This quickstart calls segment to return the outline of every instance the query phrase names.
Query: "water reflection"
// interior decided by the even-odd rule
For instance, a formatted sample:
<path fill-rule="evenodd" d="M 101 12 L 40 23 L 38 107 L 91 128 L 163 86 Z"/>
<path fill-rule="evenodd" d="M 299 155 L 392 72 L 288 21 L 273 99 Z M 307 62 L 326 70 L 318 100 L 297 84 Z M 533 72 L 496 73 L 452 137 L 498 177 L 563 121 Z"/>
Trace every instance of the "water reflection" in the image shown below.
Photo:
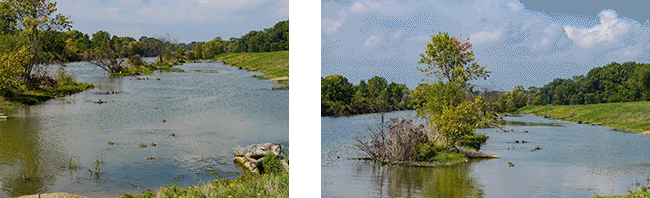
<path fill-rule="evenodd" d="M 61 172 L 62 160 L 65 155 L 58 144 L 59 141 L 57 136 L 47 136 L 38 132 L 40 127 L 40 120 L 32 118 L 19 118 L 15 119 L 11 119 L 0 122 L 0 171 L 0 183 L 2 183 L 2 190 L 11 197 L 37 192 L 37 193 L 47 191 L 47 187 L 52 185 L 56 180 L 56 175 Z M 30 109 L 26 108 L 26 114 L 30 114 Z"/>

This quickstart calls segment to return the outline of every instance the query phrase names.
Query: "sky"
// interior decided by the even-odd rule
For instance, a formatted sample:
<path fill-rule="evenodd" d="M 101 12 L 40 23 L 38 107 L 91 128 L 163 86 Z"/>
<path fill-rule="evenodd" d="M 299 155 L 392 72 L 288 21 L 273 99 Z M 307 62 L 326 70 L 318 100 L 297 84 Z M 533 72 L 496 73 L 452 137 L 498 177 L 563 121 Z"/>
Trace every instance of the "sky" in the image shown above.
<path fill-rule="evenodd" d="M 571 78 L 578 75 L 584 75 L 593 68 L 604 66 L 612 62 L 629 62 L 650 63 L 650 16 L 645 9 L 650 5 L 650 1 L 643 0 L 631 1 L 606 1 L 602 0 L 586 1 L 550 0 L 543 1 L 533 0 L 430 1 L 413 0 L 322 0 L 321 8 L 321 76 L 341 74 L 354 84 L 380 75 L 390 81 L 401 83 L 413 88 L 424 79 L 430 79 L 416 69 L 427 65 L 417 63 L 425 48 L 425 43 L 438 31 L 446 32 L 455 37 L 469 38 L 477 62 L 491 72 L 487 80 L 473 81 L 477 87 L 505 91 L 521 85 L 525 88 L 532 86 L 541 87 L 556 78 Z"/>
<path fill-rule="evenodd" d="M 273 27 L 277 22 L 289 19 L 289 0 L 157 0 L 73 0 L 59 1 L 51 0 L 57 3 L 58 12 L 70 17 L 73 22 L 73 28 L 89 35 L 101 30 L 109 32 L 111 35 L 128 36 L 138 39 L 142 36 L 152 37 L 168 35 L 180 42 L 188 43 L 192 41 L 209 41 L 220 35 L 223 39 L 242 36 L 252 30 L 260 30 Z"/>

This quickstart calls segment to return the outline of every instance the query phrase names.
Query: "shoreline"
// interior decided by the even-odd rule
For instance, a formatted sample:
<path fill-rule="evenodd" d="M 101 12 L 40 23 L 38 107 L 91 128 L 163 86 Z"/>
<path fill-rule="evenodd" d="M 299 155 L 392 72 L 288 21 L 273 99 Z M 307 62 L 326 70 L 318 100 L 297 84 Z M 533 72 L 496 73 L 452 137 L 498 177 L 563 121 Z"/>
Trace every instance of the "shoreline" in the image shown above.
<path fill-rule="evenodd" d="M 264 76 L 252 76 L 260 79 L 264 79 L 283 85 L 289 86 L 289 50 L 284 51 L 251 53 L 225 53 L 217 55 L 214 58 L 205 60 L 214 60 L 222 63 L 228 66 L 237 68 L 243 70 L 258 72 L 265 74 Z"/>

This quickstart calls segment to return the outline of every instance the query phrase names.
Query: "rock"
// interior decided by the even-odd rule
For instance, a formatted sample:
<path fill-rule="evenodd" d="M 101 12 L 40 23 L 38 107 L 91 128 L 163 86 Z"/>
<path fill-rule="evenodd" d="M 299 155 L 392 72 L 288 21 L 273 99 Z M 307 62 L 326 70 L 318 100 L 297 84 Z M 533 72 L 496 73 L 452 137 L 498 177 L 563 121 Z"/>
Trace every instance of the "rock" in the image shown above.
<path fill-rule="evenodd" d="M 2 115 L 0 115 L 0 119 L 7 119 L 9 117 Z"/>
<path fill-rule="evenodd" d="M 646 131 L 641 134 L 646 135 L 650 136 L 650 131 Z"/>
<path fill-rule="evenodd" d="M 234 151 L 234 164 L 236 168 L 243 172 L 249 172 L 260 173 L 259 169 L 262 165 L 264 156 L 269 152 L 270 152 L 282 159 L 282 162 L 286 170 L 289 171 L 289 163 L 287 159 L 284 158 L 282 146 L 278 143 L 264 143 L 262 144 L 256 144 L 250 145 L 243 147 L 237 147 Z"/>

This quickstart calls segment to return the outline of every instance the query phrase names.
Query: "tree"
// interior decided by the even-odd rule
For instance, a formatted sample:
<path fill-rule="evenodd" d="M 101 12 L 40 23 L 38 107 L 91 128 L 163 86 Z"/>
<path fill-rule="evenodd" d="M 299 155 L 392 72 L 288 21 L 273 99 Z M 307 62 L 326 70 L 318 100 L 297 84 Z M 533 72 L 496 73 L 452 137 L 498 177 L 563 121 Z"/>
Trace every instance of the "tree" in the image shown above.
<path fill-rule="evenodd" d="M 423 72 L 428 76 L 435 76 L 438 80 L 442 80 L 448 82 L 455 82 L 464 90 L 469 89 L 470 93 L 472 90 L 472 86 L 470 86 L 469 81 L 481 78 L 485 79 L 489 76 L 489 72 L 485 70 L 485 67 L 474 63 L 474 54 L 470 50 L 472 46 L 468 39 L 450 37 L 447 32 L 443 33 L 439 32 L 438 34 L 431 37 L 431 40 L 426 43 L 425 53 L 420 54 L 421 60 L 417 63 L 427 64 L 427 68 L 417 68 L 422 72 Z"/>
<path fill-rule="evenodd" d="M 321 101 L 331 101 L 335 102 L 340 101 L 345 103 L 349 103 L 354 93 L 354 90 L 352 84 L 350 84 L 346 78 L 340 75 L 331 75 L 321 79 L 321 94 L 322 96 Z"/>
<path fill-rule="evenodd" d="M 15 28 L 16 30 L 20 30 L 22 35 L 25 36 L 27 43 L 27 47 L 31 55 L 29 58 L 29 63 L 24 66 L 23 80 L 26 82 L 30 81 L 32 72 L 35 66 L 53 61 L 52 59 L 45 59 L 50 56 L 46 56 L 51 52 L 44 51 L 41 47 L 47 35 L 44 33 L 52 31 L 58 31 L 70 28 L 72 22 L 68 21 L 68 18 L 62 14 L 52 15 L 57 11 L 56 7 L 56 3 L 52 3 L 48 0 L 6 0 L 1 3 L 2 12 L 16 20 L 11 24 L 11 28 Z"/>
<path fill-rule="evenodd" d="M 103 45 L 98 48 L 84 52 L 83 59 L 88 62 L 99 67 L 109 73 L 109 74 L 120 73 L 123 71 L 122 65 L 126 60 L 121 58 L 120 54 L 124 54 L 126 47 L 122 44 L 116 44 L 112 46 L 108 45 Z"/>
<path fill-rule="evenodd" d="M 431 37 L 431 40 L 426 43 L 425 53 L 420 54 L 421 59 L 418 63 L 427 64 L 427 68 L 418 68 L 419 71 L 423 72 L 428 76 L 434 76 L 436 79 L 427 81 L 423 79 L 426 83 L 417 88 L 414 93 L 415 98 L 411 100 L 416 108 L 418 115 L 429 119 L 429 126 L 440 133 L 449 143 L 454 144 L 457 139 L 474 131 L 474 127 L 480 118 L 480 112 L 483 112 L 486 106 L 479 95 L 474 101 L 468 101 L 466 93 L 473 93 L 473 88 L 469 82 L 481 78 L 486 79 L 489 72 L 483 67 L 474 62 L 474 56 L 471 50 L 472 45 L 466 39 L 451 37 L 446 33 L 439 33 Z"/>

